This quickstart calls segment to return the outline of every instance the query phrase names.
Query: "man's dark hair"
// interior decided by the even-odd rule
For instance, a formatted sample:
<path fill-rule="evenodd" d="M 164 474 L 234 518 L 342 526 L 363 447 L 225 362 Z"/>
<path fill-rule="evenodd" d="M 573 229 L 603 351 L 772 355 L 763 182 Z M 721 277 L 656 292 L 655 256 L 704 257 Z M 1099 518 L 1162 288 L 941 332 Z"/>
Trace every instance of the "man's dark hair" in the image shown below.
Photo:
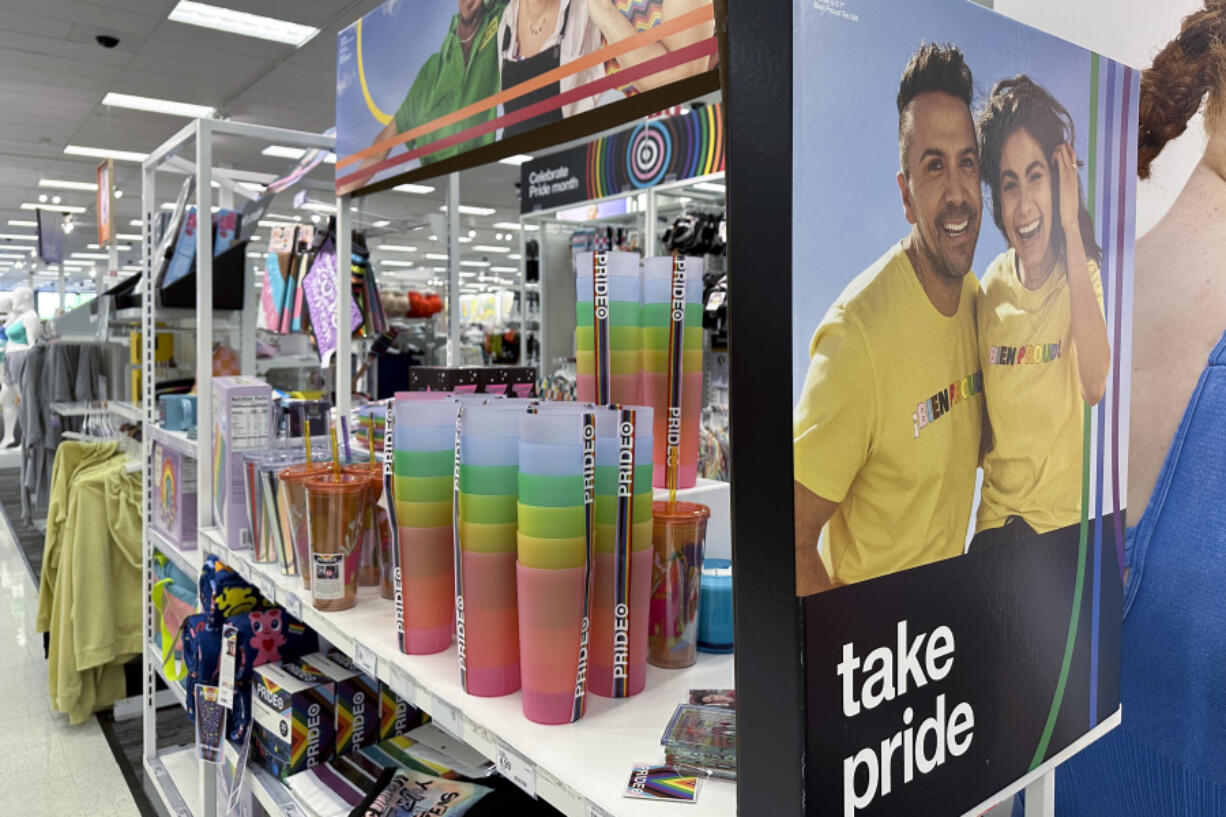
<path fill-rule="evenodd" d="M 905 112 L 910 103 L 919 95 L 931 92 L 945 93 L 963 101 L 967 106 L 969 112 L 973 97 L 973 78 L 961 51 L 954 45 L 924 44 L 911 58 L 902 72 L 897 99 L 897 106 L 899 117 L 899 163 L 904 176 L 909 175 L 906 159 L 911 141 L 911 129 Z"/>

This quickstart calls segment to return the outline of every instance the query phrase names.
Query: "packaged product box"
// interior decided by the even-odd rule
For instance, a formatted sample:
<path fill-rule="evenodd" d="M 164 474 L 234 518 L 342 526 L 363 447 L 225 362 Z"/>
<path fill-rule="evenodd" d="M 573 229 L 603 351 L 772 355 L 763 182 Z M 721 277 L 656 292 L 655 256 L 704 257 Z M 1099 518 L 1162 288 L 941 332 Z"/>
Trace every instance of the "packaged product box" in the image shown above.
<path fill-rule="evenodd" d="M 159 442 L 155 442 L 153 450 L 153 505 L 153 528 L 172 544 L 182 550 L 191 550 L 196 548 L 197 514 L 197 466 L 195 460 Z"/>
<path fill-rule="evenodd" d="M 476 393 L 480 387 L 480 367 L 420 366 L 413 366 L 409 372 L 409 391 L 437 391 L 461 393 Z"/>
<path fill-rule="evenodd" d="M 388 684 L 380 681 L 381 713 L 379 736 L 380 741 L 406 734 L 422 722 L 423 718 L 415 707 L 395 693 Z"/>
<path fill-rule="evenodd" d="M 330 760 L 335 753 L 335 683 L 322 671 L 302 658 L 256 667 L 254 671 L 252 705 L 256 741 L 268 771 L 282 779 Z"/>
<path fill-rule="evenodd" d="M 506 373 L 509 397 L 527 398 L 536 396 L 537 372 L 536 366 L 507 366 L 503 368 Z"/>
<path fill-rule="evenodd" d="M 495 396 L 502 396 L 507 395 L 509 379 L 509 373 L 507 367 L 501 366 L 483 366 L 478 369 L 479 379 L 479 392 Z"/>
<path fill-rule="evenodd" d="M 331 650 L 326 655 L 322 652 L 317 652 L 304 657 L 303 662 L 320 671 L 335 683 L 335 751 L 337 756 L 371 745 L 379 741 L 381 710 L 380 687 L 378 680 L 365 674 L 343 653 L 337 650 Z"/>
<path fill-rule="evenodd" d="M 251 532 L 246 515 L 242 452 L 267 449 L 272 441 L 272 410 L 271 387 L 265 381 L 245 376 L 228 376 L 213 378 L 213 449 L 211 458 L 214 521 L 230 549 L 251 548 Z"/>

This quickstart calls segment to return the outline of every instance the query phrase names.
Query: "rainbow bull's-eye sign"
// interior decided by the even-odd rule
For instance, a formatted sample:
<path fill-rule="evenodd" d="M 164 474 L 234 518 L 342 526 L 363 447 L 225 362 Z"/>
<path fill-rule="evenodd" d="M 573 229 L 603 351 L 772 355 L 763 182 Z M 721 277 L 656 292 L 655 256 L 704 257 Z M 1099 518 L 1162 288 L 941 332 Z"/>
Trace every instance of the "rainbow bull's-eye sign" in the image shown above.
<path fill-rule="evenodd" d="M 389 0 L 337 34 L 337 193 L 349 193 L 468 166 L 586 136 L 717 90 L 718 52 L 712 3 L 698 2 L 677 13 L 664 3 L 559 3 L 547 8 L 540 24 L 550 35 L 542 42 L 520 42 L 520 31 L 527 31 L 521 4 L 487 0 L 472 14 L 445 2 L 423 4 Z M 647 155 L 662 146 L 652 140 L 642 148 Z"/>

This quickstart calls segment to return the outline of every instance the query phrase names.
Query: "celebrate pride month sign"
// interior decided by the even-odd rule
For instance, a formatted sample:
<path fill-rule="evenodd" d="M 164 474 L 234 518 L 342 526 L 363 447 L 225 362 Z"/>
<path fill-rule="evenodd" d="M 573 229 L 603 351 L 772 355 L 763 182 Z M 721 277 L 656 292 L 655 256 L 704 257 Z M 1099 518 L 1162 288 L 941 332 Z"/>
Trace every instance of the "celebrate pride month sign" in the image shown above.
<path fill-rule="evenodd" d="M 1135 202 L 1138 71 L 963 0 L 795 0 L 793 9 L 792 378 L 796 588 L 803 628 L 804 783 L 806 814 L 839 817 L 976 815 L 1070 758 L 1120 723 L 1120 655 Z"/>

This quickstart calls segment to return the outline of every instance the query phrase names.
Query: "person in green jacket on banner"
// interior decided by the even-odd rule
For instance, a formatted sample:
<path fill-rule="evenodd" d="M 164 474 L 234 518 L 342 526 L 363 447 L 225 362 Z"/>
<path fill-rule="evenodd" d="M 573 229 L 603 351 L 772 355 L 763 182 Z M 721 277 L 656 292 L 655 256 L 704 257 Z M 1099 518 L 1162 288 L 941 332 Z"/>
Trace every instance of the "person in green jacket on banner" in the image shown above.
<path fill-rule="evenodd" d="M 458 0 L 458 13 L 454 16 L 440 49 L 426 60 L 396 113 L 371 143 L 375 145 L 500 92 L 497 33 L 506 0 Z M 496 105 L 462 120 L 403 143 L 406 150 L 413 150 L 493 119 L 498 114 Z M 497 132 L 493 131 L 420 157 L 422 167 L 493 142 Z M 363 158 L 359 166 L 360 172 L 386 159 L 394 146 L 390 146 Z"/>

